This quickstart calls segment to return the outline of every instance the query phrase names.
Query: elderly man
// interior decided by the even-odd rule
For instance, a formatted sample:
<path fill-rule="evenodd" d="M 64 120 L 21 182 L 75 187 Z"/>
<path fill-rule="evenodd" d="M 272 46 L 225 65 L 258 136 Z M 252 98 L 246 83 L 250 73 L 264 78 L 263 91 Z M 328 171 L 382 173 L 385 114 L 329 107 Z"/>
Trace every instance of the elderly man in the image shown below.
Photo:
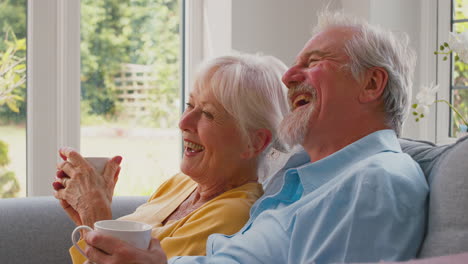
<path fill-rule="evenodd" d="M 234 236 L 213 235 L 208 238 L 206 256 L 188 256 L 171 258 L 168 263 L 249 263 L 333 263 L 405 260 L 415 257 L 424 234 L 426 211 L 425 206 L 428 189 L 425 179 L 418 165 L 407 155 L 402 153 L 397 137 L 408 109 L 411 78 L 416 57 L 408 47 L 408 42 L 392 33 L 338 13 L 334 14 L 325 12 L 321 14 L 314 34 L 299 54 L 295 63 L 282 77 L 289 90 L 289 97 L 292 111 L 282 124 L 283 139 L 290 145 L 301 144 L 305 151 L 292 156 L 285 168 L 276 175 L 267 187 L 266 194 L 252 207 L 249 222 Z M 117 240 L 91 231 L 85 238 L 90 247 L 86 250 L 89 258 L 98 263 L 166 263 L 166 258 L 157 241 L 153 240 L 149 250 L 137 250 Z"/>

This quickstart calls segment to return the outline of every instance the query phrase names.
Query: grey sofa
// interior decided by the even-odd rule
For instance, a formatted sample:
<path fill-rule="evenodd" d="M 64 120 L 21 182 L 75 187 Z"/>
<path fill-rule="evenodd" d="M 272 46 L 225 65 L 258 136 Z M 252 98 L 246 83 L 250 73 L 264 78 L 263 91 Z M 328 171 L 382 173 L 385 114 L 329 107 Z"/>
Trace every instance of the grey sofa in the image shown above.
<path fill-rule="evenodd" d="M 22 198 L 0 199 L 0 264 L 51 264 L 55 263 L 59 264 L 72 263 L 67 250 L 71 247 L 71 233 L 75 227 L 74 223 L 70 220 L 57 201 L 53 196 L 46 197 Z M 112 211 L 113 209 L 113 219 L 130 213 L 134 211 L 136 207 L 146 201 L 148 197 L 139 196 L 131 197 L 118 196 L 113 198 Z"/>
<path fill-rule="evenodd" d="M 428 180 L 431 190 L 428 204 L 429 210 L 426 238 L 421 248 L 419 257 L 422 258 L 468 252 L 468 137 L 463 137 L 452 145 L 437 146 L 429 142 L 401 139 L 400 142 L 403 150 L 414 158 L 421 166 Z M 70 235 L 74 225 L 60 207 L 57 201 L 52 197 L 39 197 L 35 198 L 28 198 L 0 199 L 0 264 L 71 263 L 67 250 L 71 246 Z M 115 197 L 113 203 L 113 214 L 114 218 L 130 213 L 140 204 L 144 203 L 147 197 Z"/>

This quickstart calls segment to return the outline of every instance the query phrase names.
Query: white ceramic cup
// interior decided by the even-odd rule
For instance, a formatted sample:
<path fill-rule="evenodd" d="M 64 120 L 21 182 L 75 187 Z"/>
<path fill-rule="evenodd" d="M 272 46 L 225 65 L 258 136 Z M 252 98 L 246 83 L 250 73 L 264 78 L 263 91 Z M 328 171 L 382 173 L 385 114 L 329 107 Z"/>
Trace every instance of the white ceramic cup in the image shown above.
<path fill-rule="evenodd" d="M 152 227 L 147 224 L 139 222 L 122 220 L 102 220 L 104 221 L 99 221 L 94 224 L 94 230 L 104 234 L 112 236 L 126 242 L 131 245 L 140 249 L 148 249 L 151 238 Z M 72 233 L 71 237 L 73 244 L 82 255 L 86 257 L 84 252 L 77 244 L 76 235 L 80 230 L 84 229 L 90 231 L 94 231 L 91 227 L 84 225 L 76 227 Z"/>
<path fill-rule="evenodd" d="M 83 158 L 87 161 L 95 168 L 96 172 L 101 173 L 103 173 L 106 165 L 110 158 L 106 157 L 85 157 Z"/>

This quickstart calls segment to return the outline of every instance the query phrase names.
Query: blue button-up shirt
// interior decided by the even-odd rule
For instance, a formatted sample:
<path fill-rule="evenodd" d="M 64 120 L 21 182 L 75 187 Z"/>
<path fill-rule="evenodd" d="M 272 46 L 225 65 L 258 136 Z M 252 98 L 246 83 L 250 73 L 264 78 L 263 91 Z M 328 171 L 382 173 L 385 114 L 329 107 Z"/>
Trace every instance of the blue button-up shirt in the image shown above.
<path fill-rule="evenodd" d="M 290 264 L 307 263 L 332 263 L 404 260 L 415 257 L 423 238 L 426 215 L 426 202 L 428 187 L 423 174 L 417 163 L 406 154 L 402 153 L 398 140 L 392 130 L 383 130 L 371 134 L 349 145 L 324 159 L 287 170 L 283 177 L 279 176 L 276 185 L 280 187 L 278 192 L 266 190 L 266 195 L 256 202 L 251 211 L 251 218 L 239 232 L 231 236 L 216 234 L 210 236 L 207 242 L 207 256 L 174 257 L 168 262 L 173 264 L 190 263 L 216 263 L 220 264 L 239 263 L 247 264 L 266 263 Z M 307 160 L 306 153 L 298 153 L 288 162 L 287 167 Z M 268 188 L 275 189 L 274 181 Z"/>

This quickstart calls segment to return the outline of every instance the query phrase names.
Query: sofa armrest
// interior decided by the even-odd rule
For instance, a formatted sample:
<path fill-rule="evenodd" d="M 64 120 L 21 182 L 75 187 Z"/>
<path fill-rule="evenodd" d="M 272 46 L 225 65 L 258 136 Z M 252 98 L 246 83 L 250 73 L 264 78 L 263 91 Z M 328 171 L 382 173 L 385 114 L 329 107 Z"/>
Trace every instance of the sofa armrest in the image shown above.
<path fill-rule="evenodd" d="M 71 233 L 75 226 L 63 210 L 56 199 L 50 195 L 46 197 L 16 198 L 4 199 L 0 199 L 0 233 L 2 237 L 0 240 L 0 263 L 41 263 L 71 263 L 68 250 L 71 245 Z M 145 202 L 149 198 L 141 196 L 131 197 L 124 196 L 120 197 L 114 197 L 112 206 L 113 214 L 113 219 L 130 213 L 134 211 L 136 207 Z"/>

